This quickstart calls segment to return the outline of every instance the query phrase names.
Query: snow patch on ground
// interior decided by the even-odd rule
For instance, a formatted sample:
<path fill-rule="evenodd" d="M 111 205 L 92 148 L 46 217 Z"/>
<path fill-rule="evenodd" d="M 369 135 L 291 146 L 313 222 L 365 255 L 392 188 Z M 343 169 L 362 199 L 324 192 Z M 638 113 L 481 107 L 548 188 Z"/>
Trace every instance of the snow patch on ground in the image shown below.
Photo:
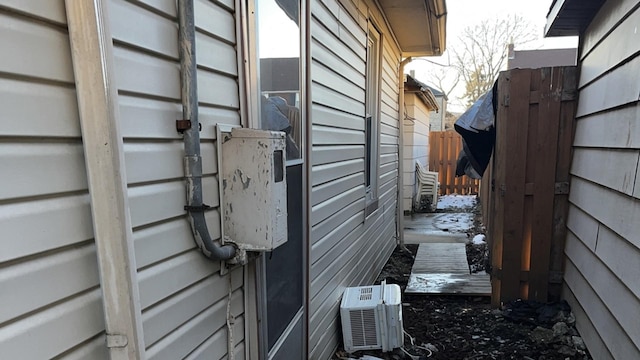
<path fill-rule="evenodd" d="M 465 213 L 442 213 L 434 216 L 434 225 L 437 229 L 448 232 L 453 233 L 464 233 L 473 227 L 473 214 Z"/>
<path fill-rule="evenodd" d="M 406 291 L 410 293 L 441 293 L 446 287 L 450 287 L 457 283 L 466 281 L 465 279 L 453 274 L 448 274 L 444 273 L 440 274 L 423 274 L 417 273 L 417 274 L 411 273 L 407 286 Z"/>
<path fill-rule="evenodd" d="M 472 240 L 472 243 L 475 245 L 479 245 L 484 244 L 486 243 L 484 234 L 476 234 Z"/>
<path fill-rule="evenodd" d="M 477 195 L 461 195 L 454 194 L 450 195 L 443 195 L 438 198 L 437 208 L 438 210 L 461 209 L 467 209 L 471 210 L 475 206 L 477 199 Z"/>

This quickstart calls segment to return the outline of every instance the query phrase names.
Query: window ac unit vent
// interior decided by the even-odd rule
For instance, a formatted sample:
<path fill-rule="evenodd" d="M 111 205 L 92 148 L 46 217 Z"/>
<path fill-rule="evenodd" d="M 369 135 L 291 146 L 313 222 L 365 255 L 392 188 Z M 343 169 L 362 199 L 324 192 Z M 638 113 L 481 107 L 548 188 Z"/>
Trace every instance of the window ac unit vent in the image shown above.
<path fill-rule="evenodd" d="M 403 345 L 403 336 L 401 295 L 400 286 L 393 284 L 387 285 L 384 281 L 381 285 L 346 288 L 341 303 L 341 318 L 345 350 L 350 353 L 361 350 L 378 349 L 385 351 L 390 351 Z"/>
<path fill-rule="evenodd" d="M 372 298 L 373 289 L 370 287 L 364 287 L 360 289 L 360 300 L 371 300 Z"/>
<path fill-rule="evenodd" d="M 375 312 L 372 308 L 368 310 L 354 310 L 349 312 L 353 342 L 354 347 L 371 346 L 376 346 L 379 342 L 378 334 L 377 334 L 375 326 L 370 326 L 376 322 Z"/>

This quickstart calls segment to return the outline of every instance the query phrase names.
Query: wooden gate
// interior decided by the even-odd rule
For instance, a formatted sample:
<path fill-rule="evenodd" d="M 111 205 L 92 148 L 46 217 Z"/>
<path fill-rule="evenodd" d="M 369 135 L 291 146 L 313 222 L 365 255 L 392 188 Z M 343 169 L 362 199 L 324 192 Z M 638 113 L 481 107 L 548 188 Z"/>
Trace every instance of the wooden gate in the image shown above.
<path fill-rule="evenodd" d="M 537 69 L 519 69 L 501 72 L 498 82 L 498 110 L 496 122 L 496 143 L 491 167 L 484 175 L 481 197 L 488 239 L 491 245 L 492 304 L 497 307 L 503 302 L 520 298 L 546 302 L 558 300 L 561 292 L 569 185 L 569 175 L 576 103 L 576 88 L 577 74 L 575 66 Z"/>
<path fill-rule="evenodd" d="M 429 170 L 434 171 L 439 173 L 440 195 L 453 194 L 453 193 L 462 194 L 477 194 L 479 190 L 480 180 L 472 179 L 466 176 L 459 177 L 455 177 L 457 159 L 462 147 L 462 138 L 456 131 L 441 131 L 439 132 L 430 132 L 429 139 Z"/>

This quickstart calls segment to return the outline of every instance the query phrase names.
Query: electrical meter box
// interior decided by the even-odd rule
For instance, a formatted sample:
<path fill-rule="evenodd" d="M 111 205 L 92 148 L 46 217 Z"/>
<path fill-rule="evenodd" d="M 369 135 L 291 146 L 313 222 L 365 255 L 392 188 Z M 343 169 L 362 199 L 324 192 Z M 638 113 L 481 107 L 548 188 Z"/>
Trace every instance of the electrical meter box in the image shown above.
<path fill-rule="evenodd" d="M 285 158 L 286 150 L 285 132 L 240 128 L 233 128 L 230 133 L 224 133 L 222 141 L 222 154 L 221 165 L 223 200 L 222 212 L 225 235 L 241 249 L 248 251 L 271 251 L 287 241 L 287 199 Z"/>

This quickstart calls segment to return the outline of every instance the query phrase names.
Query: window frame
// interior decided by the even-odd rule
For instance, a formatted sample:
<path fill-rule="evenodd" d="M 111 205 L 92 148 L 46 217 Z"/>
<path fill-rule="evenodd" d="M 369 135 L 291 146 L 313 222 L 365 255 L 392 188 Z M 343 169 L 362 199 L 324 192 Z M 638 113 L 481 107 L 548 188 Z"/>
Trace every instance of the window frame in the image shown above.
<path fill-rule="evenodd" d="M 261 98 L 262 87 L 260 77 L 261 68 L 260 63 L 258 26 L 259 12 L 257 2 L 260 0 L 242 0 L 246 13 L 242 14 L 245 24 L 242 31 L 243 51 L 244 57 L 241 62 L 247 74 L 244 86 L 244 93 L 246 97 L 246 111 L 248 119 L 244 125 L 250 128 L 262 129 L 262 113 Z M 299 158 L 286 159 L 285 167 L 303 164 L 307 156 L 306 151 L 306 130 L 307 124 L 306 114 L 307 98 L 305 85 L 306 79 L 306 72 L 305 65 L 306 61 L 304 28 L 302 12 L 304 1 L 300 0 L 300 21 L 298 25 L 301 32 L 299 42 L 299 88 L 296 95 L 300 102 L 298 108 L 300 112 L 300 141 L 299 148 L 300 154 Z M 268 91 L 274 94 L 279 91 Z"/>
<path fill-rule="evenodd" d="M 368 25 L 366 52 L 365 109 L 364 123 L 365 137 L 365 172 L 365 217 L 369 216 L 378 208 L 380 141 L 380 115 L 382 56 L 382 33 L 370 19 Z"/>
<path fill-rule="evenodd" d="M 280 334 L 275 344 L 270 348 L 269 343 L 269 329 L 267 300 L 268 284 L 266 254 L 261 255 L 255 262 L 250 262 L 246 277 L 249 291 L 245 303 L 247 318 L 258 326 L 245 334 L 249 345 L 246 353 L 248 358 L 270 359 L 278 354 L 293 332 L 299 329 L 290 325 L 302 322 L 302 353 L 307 354 L 307 342 L 303 340 L 307 337 L 308 293 L 306 264 L 308 263 L 309 233 L 307 226 L 309 222 L 309 201 L 310 167 L 308 163 L 309 151 L 309 109 L 311 105 L 308 74 L 308 61 L 310 54 L 307 47 L 311 39 L 307 23 L 309 16 L 308 1 L 298 0 L 300 4 L 299 15 L 300 42 L 299 65 L 299 87 L 298 92 L 300 116 L 300 158 L 285 161 L 288 176 L 298 168 L 302 169 L 301 181 L 302 191 L 301 195 L 302 219 L 302 270 L 300 274 L 302 281 L 302 306 L 290 321 L 289 326 Z M 238 67 L 245 70 L 238 75 L 242 85 L 241 91 L 244 96 L 244 105 L 241 110 L 243 126 L 261 130 L 261 101 L 262 91 L 258 28 L 258 0 L 236 0 L 236 4 L 240 4 L 241 18 L 238 27 L 239 38 L 242 42 L 242 52 L 238 51 Z M 288 187 L 286 196 L 290 197 L 291 186 Z"/>

